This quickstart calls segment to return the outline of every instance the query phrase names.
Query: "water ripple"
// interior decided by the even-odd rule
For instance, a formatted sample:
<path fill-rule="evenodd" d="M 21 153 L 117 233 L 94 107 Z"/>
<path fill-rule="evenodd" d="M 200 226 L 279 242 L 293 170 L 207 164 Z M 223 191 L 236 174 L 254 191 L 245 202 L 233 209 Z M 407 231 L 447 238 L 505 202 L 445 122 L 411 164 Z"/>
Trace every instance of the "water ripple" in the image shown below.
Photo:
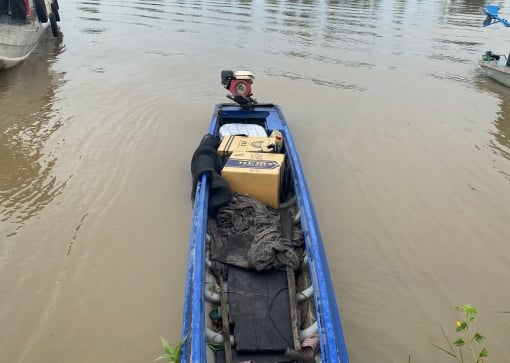
<path fill-rule="evenodd" d="M 58 42 L 48 42 L 39 46 L 37 51 L 27 63 L 29 68 L 22 72 L 20 68 L 12 71 L 5 80 L 0 78 L 0 82 L 10 85 L 1 98 L 3 130 L 0 134 L 0 163 L 2 170 L 0 177 L 0 220 L 10 226 L 6 232 L 8 236 L 14 235 L 29 219 L 33 217 L 62 192 L 71 177 L 57 178 L 53 172 L 59 156 L 59 144 L 51 151 L 44 150 L 50 137 L 63 125 L 53 105 L 61 99 L 54 93 L 63 83 L 62 75 L 49 72 L 48 67 L 65 48 Z M 20 111 L 6 106 L 25 99 L 27 107 Z"/>
<path fill-rule="evenodd" d="M 265 73 L 268 75 L 275 77 L 282 77 L 287 78 L 293 80 L 303 80 L 311 82 L 318 85 L 323 86 L 334 88 L 349 90 L 361 91 L 365 91 L 366 88 L 354 84 L 350 84 L 340 81 L 329 79 L 322 79 L 306 75 L 303 75 L 295 72 L 276 70 L 267 70 Z"/>

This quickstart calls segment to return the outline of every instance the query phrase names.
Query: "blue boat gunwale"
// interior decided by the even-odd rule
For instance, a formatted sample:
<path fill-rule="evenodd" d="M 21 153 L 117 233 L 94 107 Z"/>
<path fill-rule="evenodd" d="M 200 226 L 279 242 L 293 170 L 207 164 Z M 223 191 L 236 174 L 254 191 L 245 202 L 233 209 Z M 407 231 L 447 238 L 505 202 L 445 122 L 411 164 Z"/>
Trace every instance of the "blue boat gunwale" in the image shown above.
<path fill-rule="evenodd" d="M 321 348 L 322 362 L 348 363 L 348 355 L 331 277 L 319 227 L 302 167 L 297 152 L 293 137 L 280 107 L 274 104 L 256 104 L 253 110 L 246 110 L 235 104 L 220 103 L 216 105 L 209 125 L 208 134 L 217 135 L 222 118 L 234 118 L 251 120 L 256 119 L 261 120 L 260 116 L 265 115 L 265 127 L 270 132 L 277 128 L 283 135 L 287 158 L 292 176 L 298 206 L 301 213 L 301 223 L 305 241 L 305 245 L 310 265 L 310 273 L 314 290 L 314 298 Z M 190 234 L 186 278 L 187 279 L 184 302 L 182 332 L 183 344 L 180 363 L 193 362 L 206 362 L 205 313 L 204 293 L 205 287 L 205 249 L 207 226 L 208 188 L 207 178 L 204 174 L 198 183 L 193 204 L 193 217 Z"/>

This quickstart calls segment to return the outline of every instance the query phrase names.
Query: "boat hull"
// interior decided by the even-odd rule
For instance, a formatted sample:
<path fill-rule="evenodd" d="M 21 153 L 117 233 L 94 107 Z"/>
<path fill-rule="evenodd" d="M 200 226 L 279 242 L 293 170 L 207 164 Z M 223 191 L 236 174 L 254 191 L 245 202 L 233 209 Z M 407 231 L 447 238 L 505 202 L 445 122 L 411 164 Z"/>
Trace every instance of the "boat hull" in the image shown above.
<path fill-rule="evenodd" d="M 31 21 L 25 24 L 0 23 L 0 69 L 5 69 L 10 68 L 25 60 L 33 51 L 48 29 L 48 23 L 40 23 L 37 21 Z"/>
<path fill-rule="evenodd" d="M 327 260 L 312 202 L 291 132 L 280 108 L 275 105 L 258 105 L 252 110 L 247 110 L 235 105 L 220 104 L 215 107 L 207 134 L 218 135 L 219 122 L 222 117 L 245 119 L 252 117 L 250 112 L 266 115 L 264 123 L 267 131 L 278 130 L 282 133 L 285 144 L 287 162 L 289 166 L 301 222 L 312 285 L 318 336 L 320 340 L 321 358 L 323 362 L 348 363 L 348 357 L 334 291 Z M 207 221 L 209 187 L 207 178 L 204 174 L 199 180 L 195 193 L 193 215 L 190 236 L 187 267 L 187 274 L 183 320 L 183 344 L 181 362 L 215 362 L 206 350 L 206 340 L 207 330 L 204 317 L 206 313 L 205 292 Z"/>
<path fill-rule="evenodd" d="M 55 14 L 53 14 L 51 0 L 45 0 L 38 3 L 46 7 L 46 13 L 50 15 L 46 22 L 41 22 L 37 14 L 36 6 L 33 5 L 30 11 L 31 15 L 27 15 L 26 20 L 17 20 L 5 14 L 0 15 L 0 70 L 11 68 L 24 61 L 36 48 L 40 40 L 48 34 L 48 30 L 52 28 L 51 19 L 55 20 Z M 54 21 L 53 28 L 58 27 Z M 56 0 L 53 0 L 57 5 Z"/>
<path fill-rule="evenodd" d="M 481 60 L 483 61 L 479 61 L 479 65 L 487 76 L 504 85 L 510 88 L 510 67 L 507 67 L 504 63 L 499 65 L 498 61 L 485 61 Z"/>

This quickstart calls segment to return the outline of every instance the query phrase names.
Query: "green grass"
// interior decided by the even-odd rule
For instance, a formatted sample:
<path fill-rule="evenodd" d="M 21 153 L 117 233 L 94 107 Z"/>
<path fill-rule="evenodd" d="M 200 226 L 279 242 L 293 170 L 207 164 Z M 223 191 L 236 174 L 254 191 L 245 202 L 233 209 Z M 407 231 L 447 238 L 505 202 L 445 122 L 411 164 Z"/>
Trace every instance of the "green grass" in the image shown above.
<path fill-rule="evenodd" d="M 186 339 L 184 339 L 175 346 L 170 345 L 168 341 L 164 338 L 160 337 L 162 345 L 164 349 L 164 354 L 154 360 L 156 361 L 164 359 L 166 363 L 179 363 L 181 359 L 181 354 L 182 346 L 185 340 Z"/>

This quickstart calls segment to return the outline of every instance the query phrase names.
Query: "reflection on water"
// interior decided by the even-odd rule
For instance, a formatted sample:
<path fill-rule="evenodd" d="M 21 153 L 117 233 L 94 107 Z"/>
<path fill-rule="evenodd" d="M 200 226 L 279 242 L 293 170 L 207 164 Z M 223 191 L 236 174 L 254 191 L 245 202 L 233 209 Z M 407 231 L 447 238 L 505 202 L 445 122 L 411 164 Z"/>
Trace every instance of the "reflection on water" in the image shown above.
<path fill-rule="evenodd" d="M 2 171 L 0 175 L 0 221 L 2 225 L 1 237 L 9 237 L 15 235 L 17 230 L 23 227 L 26 220 L 34 216 L 60 193 L 61 193 L 67 181 L 57 180 L 52 171 L 57 161 L 57 156 L 53 153 L 47 153 L 44 148 L 46 140 L 61 126 L 54 108 L 59 99 L 54 94 L 64 79 L 50 70 L 51 65 L 62 50 L 61 39 L 43 41 L 27 61 L 9 71 L 0 73 L 0 108 L 3 112 L 0 116 L 0 166 Z"/>
<path fill-rule="evenodd" d="M 505 97 L 502 101 L 501 106 L 501 111 L 497 113 L 497 117 L 494 123 L 496 130 L 492 132 L 496 142 L 492 145 L 496 151 L 498 151 L 501 155 L 510 160 L 510 99 L 510 95 L 505 95 Z"/>
<path fill-rule="evenodd" d="M 479 66 L 477 66 L 473 72 L 473 78 L 477 88 L 488 94 L 493 95 L 498 101 L 498 107 L 493 109 L 487 109 L 486 114 L 494 120 L 492 124 L 494 127 L 487 132 L 493 137 L 489 142 L 488 146 L 492 149 L 494 153 L 510 160 L 510 88 L 509 88 L 490 78 L 483 72 Z M 501 171 L 501 173 L 507 175 L 507 172 Z"/>
<path fill-rule="evenodd" d="M 498 106 L 500 108 L 493 110 L 486 110 L 490 114 L 494 114 L 494 129 L 489 130 L 489 134 L 493 136 L 488 146 L 498 155 L 510 160 L 510 88 L 506 87 L 491 79 L 485 76 L 482 71 L 479 71 L 478 76 L 478 86 L 485 91 L 495 95 L 499 99 Z M 507 172 L 501 171 L 507 178 L 510 182 L 510 170 Z"/>

